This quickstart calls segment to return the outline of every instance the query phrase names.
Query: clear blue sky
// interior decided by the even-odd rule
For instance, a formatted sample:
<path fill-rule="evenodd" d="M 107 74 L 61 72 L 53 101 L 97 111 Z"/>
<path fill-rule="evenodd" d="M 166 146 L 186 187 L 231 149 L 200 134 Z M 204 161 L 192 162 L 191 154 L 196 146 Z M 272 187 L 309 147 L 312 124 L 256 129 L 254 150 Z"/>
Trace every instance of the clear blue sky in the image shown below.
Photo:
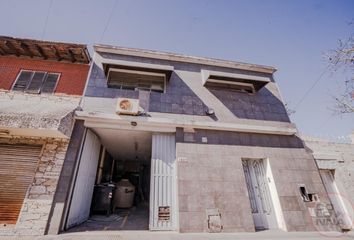
<path fill-rule="evenodd" d="M 49 40 L 85 43 L 91 47 L 93 43 L 99 43 L 180 53 L 185 54 L 240 61 L 275 66 L 278 70 L 275 76 L 284 99 L 293 109 L 302 98 L 303 100 L 291 117 L 303 134 L 333 138 L 346 135 L 354 129 L 354 115 L 334 116 L 329 109 L 332 104 L 331 95 L 336 94 L 343 81 L 343 75 L 326 73 L 304 100 L 304 94 L 320 76 L 327 64 L 322 55 L 335 47 L 338 39 L 348 37 L 354 30 L 347 23 L 354 19 L 354 0 L 298 0 L 294 1 L 274 0 L 174 0 L 53 0 L 26 0 L 0 0 L 0 35 Z M 111 11 L 111 18 L 108 22 Z"/>

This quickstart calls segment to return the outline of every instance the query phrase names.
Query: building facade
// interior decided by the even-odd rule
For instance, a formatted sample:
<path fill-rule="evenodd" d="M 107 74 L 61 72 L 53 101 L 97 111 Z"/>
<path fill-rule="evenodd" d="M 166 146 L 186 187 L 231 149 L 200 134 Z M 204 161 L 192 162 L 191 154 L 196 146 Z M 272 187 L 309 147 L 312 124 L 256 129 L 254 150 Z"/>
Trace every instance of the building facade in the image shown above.
<path fill-rule="evenodd" d="M 0 176 L 1 181 L 0 190 L 0 235 L 11 235 L 15 234 L 32 235 L 43 235 L 45 231 L 58 181 L 66 153 L 74 122 L 74 112 L 78 107 L 85 85 L 89 68 L 90 58 L 85 45 L 42 41 L 4 37 L 0 37 Z"/>
<path fill-rule="evenodd" d="M 273 75 L 276 70 L 271 67 L 167 53 L 100 45 L 96 45 L 92 63 L 80 111 L 76 111 L 77 124 L 70 142 L 52 207 L 47 229 L 49 235 L 84 225 L 98 205 L 97 193 L 112 186 L 118 188 L 121 181 L 128 177 L 134 183 L 134 176 L 140 177 L 135 187 L 143 203 L 130 211 L 130 217 L 140 205 L 147 218 L 143 230 L 167 230 L 183 232 L 225 232 L 252 231 L 264 229 L 280 229 L 286 231 L 340 230 L 331 207 L 331 203 L 312 154 L 307 151 L 302 141 L 297 135 L 296 127 L 289 119 Z M 112 231 L 121 229 L 124 223 Z"/>
<path fill-rule="evenodd" d="M 351 143 L 342 143 L 311 137 L 302 137 L 306 146 L 315 159 L 321 176 L 326 189 L 337 216 L 339 216 L 340 224 L 343 229 L 349 230 L 353 228 L 354 220 L 354 185 L 353 187 L 354 178 L 353 174 L 354 170 L 354 133 L 351 134 Z"/>

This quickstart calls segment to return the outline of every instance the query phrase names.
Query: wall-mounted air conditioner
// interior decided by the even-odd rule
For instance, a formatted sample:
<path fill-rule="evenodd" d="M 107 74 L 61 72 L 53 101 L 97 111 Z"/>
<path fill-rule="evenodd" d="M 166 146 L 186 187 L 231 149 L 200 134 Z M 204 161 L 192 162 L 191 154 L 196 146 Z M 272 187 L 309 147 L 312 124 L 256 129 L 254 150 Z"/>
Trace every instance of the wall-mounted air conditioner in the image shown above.
<path fill-rule="evenodd" d="M 122 98 L 118 98 L 117 102 L 116 111 L 117 114 L 133 115 L 137 115 L 139 111 L 139 101 L 138 99 Z"/>

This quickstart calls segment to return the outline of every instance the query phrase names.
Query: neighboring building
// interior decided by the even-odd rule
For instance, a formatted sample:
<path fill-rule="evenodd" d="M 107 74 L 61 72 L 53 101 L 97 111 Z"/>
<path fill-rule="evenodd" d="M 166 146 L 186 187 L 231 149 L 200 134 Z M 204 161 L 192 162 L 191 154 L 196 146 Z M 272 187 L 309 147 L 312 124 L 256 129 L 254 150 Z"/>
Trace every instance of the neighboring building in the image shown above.
<path fill-rule="evenodd" d="M 339 143 L 322 139 L 307 137 L 302 137 L 306 146 L 313 155 L 315 159 L 323 181 L 334 208 L 341 221 L 340 224 L 343 229 L 352 229 L 354 222 L 354 146 L 354 132 L 352 135 L 352 143 Z"/>
<path fill-rule="evenodd" d="M 135 185 L 140 204 L 129 210 L 117 213 L 122 215 L 101 229 L 130 229 L 171 230 L 183 232 L 221 232 L 254 231 L 258 229 L 280 229 L 288 231 L 338 230 L 331 207 L 330 202 L 313 157 L 305 148 L 301 139 L 297 137 L 296 127 L 289 119 L 277 86 L 273 78 L 274 68 L 265 66 L 158 52 L 100 45 L 96 45 L 88 82 L 81 106 L 83 110 L 75 112 L 78 123 L 76 134 L 71 140 L 64 164 L 48 227 L 48 234 L 54 234 L 78 226 L 89 228 L 95 222 L 94 230 L 100 229 L 95 221 L 86 222 L 95 209 L 106 209 L 108 213 L 112 210 L 106 200 L 112 196 L 112 186 L 117 182 L 117 189 L 122 186 L 121 178 L 137 179 Z M 120 206 L 119 197 L 113 196 L 114 204 Z M 127 186 L 125 193 L 130 194 Z M 134 218 L 139 219 L 134 225 Z"/>
<path fill-rule="evenodd" d="M 74 112 L 78 107 L 85 85 L 89 68 L 90 58 L 85 45 L 43 41 L 5 37 L 0 37 L 0 181 L 0 235 L 15 234 L 44 234 L 59 176 L 61 171 L 74 121 Z"/>

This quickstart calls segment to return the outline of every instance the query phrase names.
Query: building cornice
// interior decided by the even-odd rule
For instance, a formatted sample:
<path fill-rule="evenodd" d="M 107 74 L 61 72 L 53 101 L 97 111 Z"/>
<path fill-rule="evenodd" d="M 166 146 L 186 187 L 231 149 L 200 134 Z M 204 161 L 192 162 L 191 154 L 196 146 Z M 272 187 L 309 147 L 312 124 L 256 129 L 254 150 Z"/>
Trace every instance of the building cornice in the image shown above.
<path fill-rule="evenodd" d="M 131 48 L 122 47 L 107 45 L 94 45 L 94 49 L 96 52 L 109 53 L 124 55 L 139 57 L 149 58 L 162 60 L 183 62 L 196 64 L 200 64 L 221 67 L 250 71 L 269 74 L 272 74 L 277 70 L 273 67 L 268 66 L 253 64 L 245 63 L 233 61 L 223 60 L 210 58 L 191 56 L 179 54 L 164 52 Z"/>

